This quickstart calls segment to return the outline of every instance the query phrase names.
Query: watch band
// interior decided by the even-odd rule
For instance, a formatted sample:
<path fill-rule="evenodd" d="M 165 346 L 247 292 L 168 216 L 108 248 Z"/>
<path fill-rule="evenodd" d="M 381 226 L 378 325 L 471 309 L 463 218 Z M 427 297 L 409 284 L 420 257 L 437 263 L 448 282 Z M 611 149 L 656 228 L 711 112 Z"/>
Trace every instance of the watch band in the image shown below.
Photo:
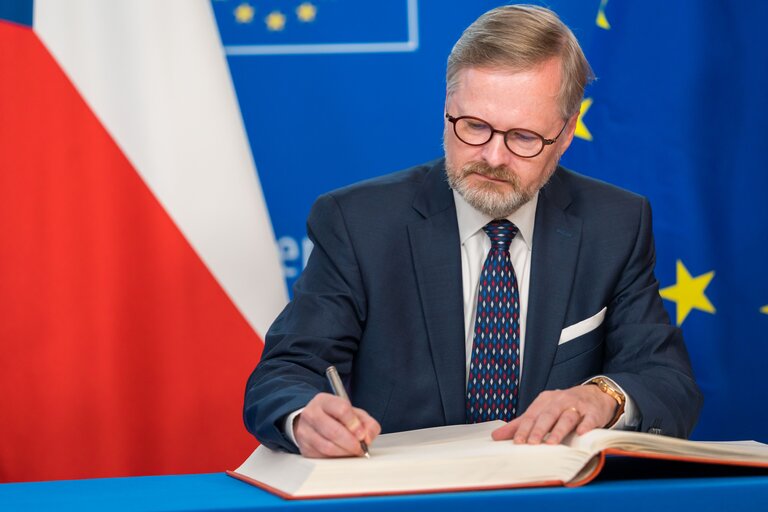
<path fill-rule="evenodd" d="M 609 428 L 615 425 L 624 412 L 626 403 L 626 396 L 610 381 L 603 377 L 596 377 L 587 382 L 586 384 L 596 385 L 602 392 L 607 394 L 617 402 L 617 406 L 613 417 L 609 423 L 603 428 Z"/>

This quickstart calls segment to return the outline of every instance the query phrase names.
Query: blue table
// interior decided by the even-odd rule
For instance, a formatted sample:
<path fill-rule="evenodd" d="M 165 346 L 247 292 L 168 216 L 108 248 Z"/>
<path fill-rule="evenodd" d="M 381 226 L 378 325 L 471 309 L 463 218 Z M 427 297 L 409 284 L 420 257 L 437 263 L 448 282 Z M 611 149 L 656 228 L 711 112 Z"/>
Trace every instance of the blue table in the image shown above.
<path fill-rule="evenodd" d="M 225 511 L 276 511 L 301 510 L 324 511 L 420 511 L 461 512 L 522 511 L 593 512 L 600 510 L 651 512 L 667 510 L 720 511 L 728 510 L 749 511 L 768 510 L 768 477 L 764 473 L 732 476 L 622 480 L 602 479 L 580 488 L 545 488 L 403 496 L 302 501 L 286 501 L 221 473 L 174 476 L 162 476 L 5 484 L 0 485 L 0 510 L 4 512 L 18 510 L 84 510 Z"/>

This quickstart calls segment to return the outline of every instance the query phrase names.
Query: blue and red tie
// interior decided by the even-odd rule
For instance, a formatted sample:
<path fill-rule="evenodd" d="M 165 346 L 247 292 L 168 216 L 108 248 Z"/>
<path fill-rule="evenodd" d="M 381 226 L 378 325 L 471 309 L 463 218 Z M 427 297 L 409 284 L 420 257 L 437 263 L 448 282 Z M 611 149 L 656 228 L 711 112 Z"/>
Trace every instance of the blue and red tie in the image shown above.
<path fill-rule="evenodd" d="M 494 220 L 483 228 L 491 240 L 491 246 L 480 275 L 472 352 L 468 379 L 466 401 L 466 417 L 468 424 L 499 419 L 509 422 L 516 414 L 520 370 L 519 321 L 519 294 L 516 277 L 510 260 L 509 247 L 518 230 L 516 226 L 507 220 Z"/>

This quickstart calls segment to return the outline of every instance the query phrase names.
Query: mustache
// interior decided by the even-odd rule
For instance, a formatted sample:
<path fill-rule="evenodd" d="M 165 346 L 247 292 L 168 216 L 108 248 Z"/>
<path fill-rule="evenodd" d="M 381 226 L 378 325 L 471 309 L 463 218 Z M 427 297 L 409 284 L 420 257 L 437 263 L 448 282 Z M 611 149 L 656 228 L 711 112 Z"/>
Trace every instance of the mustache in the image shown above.
<path fill-rule="evenodd" d="M 465 177 L 471 174 L 477 174 L 494 179 L 509 181 L 515 184 L 518 180 L 517 175 L 507 166 L 503 164 L 496 166 L 492 166 L 485 162 L 481 161 L 475 161 L 464 165 L 461 170 L 461 176 Z"/>

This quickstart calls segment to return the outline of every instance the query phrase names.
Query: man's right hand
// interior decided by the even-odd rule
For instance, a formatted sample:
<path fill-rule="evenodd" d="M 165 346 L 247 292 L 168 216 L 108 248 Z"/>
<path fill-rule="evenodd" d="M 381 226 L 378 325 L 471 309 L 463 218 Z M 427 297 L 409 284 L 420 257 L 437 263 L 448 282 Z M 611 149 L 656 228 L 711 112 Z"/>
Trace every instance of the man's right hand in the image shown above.
<path fill-rule="evenodd" d="M 304 456 L 314 458 L 357 456 L 364 454 L 359 442 L 363 441 L 369 445 L 377 437 L 381 430 L 380 424 L 364 410 L 354 407 L 345 399 L 326 393 L 320 393 L 311 400 L 294 421 L 293 432 L 299 449 Z"/>

